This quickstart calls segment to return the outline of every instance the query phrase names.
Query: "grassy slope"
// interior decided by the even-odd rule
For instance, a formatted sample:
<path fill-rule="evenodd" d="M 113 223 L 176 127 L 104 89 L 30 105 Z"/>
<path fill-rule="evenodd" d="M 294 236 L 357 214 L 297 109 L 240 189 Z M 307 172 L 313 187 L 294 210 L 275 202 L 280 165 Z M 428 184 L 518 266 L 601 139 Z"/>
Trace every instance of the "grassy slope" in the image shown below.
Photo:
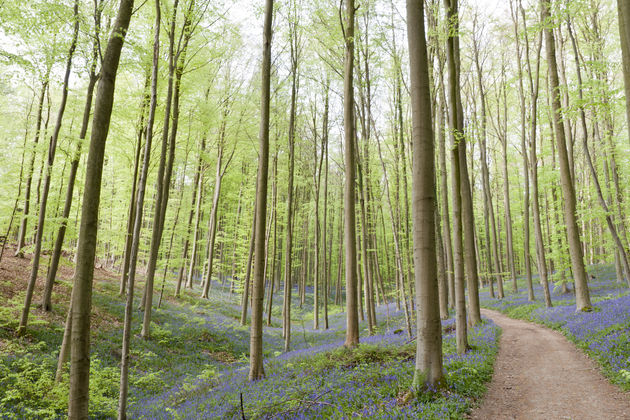
<path fill-rule="evenodd" d="M 163 306 L 154 311 L 151 341 L 139 339 L 141 314 L 135 310 L 129 413 L 132 418 L 241 418 L 241 394 L 243 398 L 243 410 L 247 418 L 338 418 L 360 416 L 371 418 L 460 418 L 485 390 L 484 383 L 490 379 L 499 329 L 490 323 L 471 331 L 471 342 L 476 348 L 464 356 L 456 356 L 450 320 L 446 321 L 444 349 L 448 383 L 445 389 L 424 394 L 421 398 L 408 402 L 405 393 L 411 383 L 415 345 L 403 332 L 403 314 L 392 304 L 378 307 L 379 327 L 375 336 L 369 337 L 362 323 L 362 346 L 352 352 L 341 349 L 346 320 L 339 308 L 331 308 L 330 330 L 312 330 L 312 303 L 308 298 L 302 310 L 294 300 L 292 352 L 283 353 L 280 320 L 281 293 L 276 294 L 271 327 L 265 327 L 264 335 L 266 379 L 252 384 L 247 381 L 248 328 L 239 326 L 239 298 L 214 282 L 210 300 L 199 300 L 197 291 L 187 291 L 179 302 L 171 298 L 172 290 L 167 284 Z M 14 336 L 28 271 L 28 261 L 7 257 L 0 269 L 0 298 L 4 302 L 0 310 L 0 418 L 63 418 L 67 404 L 68 377 L 55 386 L 53 378 L 70 291 L 71 265 L 66 261 L 53 297 L 54 311 L 51 315 L 32 310 L 28 334 L 20 339 Z M 95 277 L 90 408 L 93 419 L 115 417 L 117 405 L 122 322 L 124 306 L 117 294 L 118 278 L 105 270 L 98 270 Z M 34 302 L 38 302 L 42 284 L 37 285 Z"/>

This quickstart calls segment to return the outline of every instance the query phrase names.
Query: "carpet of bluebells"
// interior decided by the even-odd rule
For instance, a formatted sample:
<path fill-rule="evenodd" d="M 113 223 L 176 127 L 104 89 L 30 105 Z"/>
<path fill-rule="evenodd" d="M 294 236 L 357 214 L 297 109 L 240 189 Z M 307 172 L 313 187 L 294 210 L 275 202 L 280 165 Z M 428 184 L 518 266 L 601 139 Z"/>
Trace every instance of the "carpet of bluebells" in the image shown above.
<path fill-rule="evenodd" d="M 377 418 L 381 419 L 416 418 L 459 418 L 469 409 L 474 399 L 480 397 L 485 390 L 484 383 L 490 380 L 497 347 L 499 329 L 489 321 L 472 330 L 469 339 L 475 349 L 461 356 L 456 354 L 453 333 L 446 334 L 444 343 L 447 384 L 445 388 L 406 404 L 399 404 L 400 396 L 410 387 L 414 369 L 414 344 L 395 322 L 402 322 L 402 314 L 391 305 L 379 307 L 377 314 L 383 316 L 386 309 L 390 312 L 392 326 L 378 334 L 362 338 L 360 347 L 352 353 L 341 348 L 343 341 L 337 332 L 342 330 L 344 321 L 342 313 L 333 318 L 330 331 L 319 333 L 309 347 L 298 345 L 296 350 L 266 359 L 265 365 L 266 378 L 253 383 L 247 381 L 247 365 L 234 366 L 205 377 L 197 377 L 193 382 L 181 381 L 165 391 L 145 400 L 137 401 L 131 413 L 132 417 L 149 419 L 194 418 L 240 419 L 244 414 L 246 418 L 292 419 L 311 418 Z M 454 319 L 444 321 L 444 327 L 448 330 Z M 344 364 L 349 358 L 352 362 Z"/>
<path fill-rule="evenodd" d="M 483 306 L 500 311 L 512 316 L 530 320 L 559 330 L 597 361 L 611 381 L 619 385 L 624 389 L 630 389 L 630 292 L 625 283 L 617 282 L 613 266 L 591 266 L 588 271 L 595 277 L 588 281 L 593 310 L 589 312 L 576 312 L 574 293 L 560 295 L 556 289 L 552 295 L 553 308 L 545 308 L 542 296 L 542 287 L 536 283 L 535 292 L 536 302 L 527 301 L 527 292 L 522 284 L 519 293 L 507 293 L 505 299 L 499 300 L 491 299 L 486 291 L 481 296 Z"/>
<path fill-rule="evenodd" d="M 489 321 L 469 331 L 472 350 L 462 356 L 456 355 L 452 319 L 444 321 L 444 365 L 447 381 L 443 388 L 430 391 L 409 402 L 404 396 L 411 384 L 414 368 L 415 343 L 405 332 L 403 313 L 392 303 L 377 307 L 378 326 L 374 335 L 369 336 L 365 323 L 361 323 L 361 345 L 354 351 L 344 350 L 345 315 L 339 307 L 330 306 L 329 330 L 323 330 L 323 315 L 320 315 L 320 329 L 313 329 L 311 290 L 307 292 L 303 306 L 294 292 L 291 351 L 284 354 L 281 323 L 281 293 L 276 293 L 270 326 L 264 326 L 265 379 L 252 383 L 247 380 L 249 329 L 240 325 L 239 295 L 230 293 L 228 285 L 213 284 L 209 299 L 200 299 L 197 291 L 185 291 L 179 301 L 168 298 L 154 311 L 151 340 L 141 340 L 139 334 L 142 313 L 134 309 L 132 344 L 132 367 L 130 372 L 129 417 L 149 419 L 248 418 L 290 419 L 303 418 L 460 418 L 485 391 L 485 383 L 490 380 L 500 329 Z M 0 419 L 65 418 L 67 407 L 68 374 L 59 385 L 53 381 L 58 350 L 63 331 L 62 325 L 38 320 L 36 315 L 27 337 L 21 341 L 13 341 L 8 319 L 2 321 L 8 326 L 0 331 L 0 413 Z M 118 398 L 119 366 L 124 306 L 117 294 L 117 285 L 112 282 L 100 282 L 95 291 L 92 305 L 109 318 L 93 331 L 90 394 L 90 418 L 115 418 Z M 165 296 L 173 293 L 167 286 Z M 22 302 L 16 297 L 15 306 Z"/>

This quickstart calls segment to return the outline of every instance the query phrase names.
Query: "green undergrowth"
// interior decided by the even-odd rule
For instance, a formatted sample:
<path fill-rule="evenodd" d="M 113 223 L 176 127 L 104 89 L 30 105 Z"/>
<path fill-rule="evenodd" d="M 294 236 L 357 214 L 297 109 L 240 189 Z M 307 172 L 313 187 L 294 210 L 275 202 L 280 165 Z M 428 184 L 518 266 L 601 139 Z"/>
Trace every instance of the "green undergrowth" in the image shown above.
<path fill-rule="evenodd" d="M 378 307 L 378 324 L 371 338 L 361 322 L 361 345 L 351 350 L 341 347 L 345 326 L 345 317 L 340 307 L 330 306 L 330 330 L 324 331 L 323 313 L 320 317 L 320 330 L 313 330 L 312 299 L 308 296 L 301 309 L 296 296 L 292 312 L 292 347 L 296 351 L 286 354 L 282 352 L 281 306 L 282 294 L 278 293 L 274 302 L 271 326 L 264 329 L 266 383 L 251 385 L 277 390 L 278 395 L 270 401 L 246 393 L 244 402 L 247 418 L 295 418 L 302 414 L 309 418 L 353 417 L 376 418 L 399 418 L 407 415 L 428 418 L 460 418 L 483 393 L 492 372 L 498 328 L 488 325 L 470 330 L 474 349 L 461 357 L 456 355 L 452 330 L 445 326 L 445 339 L 443 343 L 446 384 L 444 388 L 407 400 L 406 393 L 410 389 L 414 371 L 415 342 L 405 338 L 403 314 L 391 307 Z M 239 395 L 248 384 L 246 370 L 249 348 L 249 327 L 240 325 L 240 297 L 219 286 L 211 291 L 209 299 L 199 299 L 199 290 L 183 290 L 180 300 L 173 299 L 173 282 L 167 283 L 161 307 L 153 309 L 150 340 L 139 337 L 143 313 L 138 310 L 142 287 L 141 281 L 137 286 L 132 323 L 129 404 L 130 418 L 229 418 L 229 412 L 240 418 Z M 54 314 L 43 314 L 34 305 L 26 333 L 18 338 L 15 332 L 25 293 L 18 291 L 0 307 L 0 419 L 63 419 L 67 414 L 69 381 L 68 366 L 64 368 L 61 383 L 54 382 L 58 354 L 62 339 L 68 296 L 54 296 Z M 118 278 L 111 276 L 94 278 L 91 348 L 90 391 L 90 418 L 114 418 L 117 411 L 124 310 L 124 300 L 118 294 Z M 226 382 L 241 384 L 218 399 L 216 392 Z M 69 292 L 70 282 L 61 281 L 62 292 Z M 225 411 L 220 411 L 220 405 L 226 403 Z"/>

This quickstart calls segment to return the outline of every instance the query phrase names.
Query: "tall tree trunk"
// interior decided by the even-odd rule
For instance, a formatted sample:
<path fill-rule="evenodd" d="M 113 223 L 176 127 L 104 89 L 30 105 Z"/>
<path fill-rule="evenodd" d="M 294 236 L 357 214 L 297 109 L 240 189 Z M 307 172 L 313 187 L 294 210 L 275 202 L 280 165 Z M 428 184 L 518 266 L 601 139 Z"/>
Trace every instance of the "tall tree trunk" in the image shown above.
<path fill-rule="evenodd" d="M 498 129 L 501 131 L 499 137 L 502 145 L 503 173 L 504 183 L 503 187 L 504 198 L 506 241 L 508 267 L 510 271 L 512 282 L 512 290 L 517 293 L 517 285 L 514 253 L 513 248 L 513 237 L 510 194 L 509 185 L 509 177 L 507 157 L 507 121 L 508 117 L 507 112 L 507 100 L 505 74 L 505 68 L 503 65 L 502 70 L 502 83 L 503 105 L 504 110 L 503 114 L 504 120 L 502 125 L 499 121 L 501 113 L 497 112 Z M 499 106 L 500 99 L 497 97 L 497 111 Z"/>
<path fill-rule="evenodd" d="M 628 140 L 630 143 L 630 3 L 626 0 L 617 0 L 617 6 L 619 26 L 620 41 L 622 56 L 622 64 L 624 80 L 626 107 L 626 115 L 628 134 Z"/>
<path fill-rule="evenodd" d="M 138 133 L 136 145 L 131 196 L 129 204 L 127 226 L 125 239 L 125 243 L 122 272 L 120 281 L 119 296 L 123 296 L 126 292 L 126 286 L 128 278 L 128 272 L 132 241 L 133 241 L 133 224 L 135 220 L 137 187 L 137 181 L 141 157 L 142 139 L 144 132 L 144 123 L 145 115 L 150 99 L 150 93 L 148 88 L 150 83 L 150 75 L 148 72 L 145 82 L 145 94 L 143 98 L 140 110 L 140 115 L 138 127 Z"/>
<path fill-rule="evenodd" d="M 525 96 L 523 80 L 523 67 L 521 55 L 522 51 L 519 34 L 519 12 L 522 8 L 521 0 L 519 0 L 516 8 L 510 0 L 510 10 L 514 25 L 514 30 L 517 53 L 517 62 L 519 86 L 519 92 L 521 124 L 521 152 L 523 159 L 523 177 L 524 183 L 523 228 L 524 244 L 523 261 L 525 268 L 525 274 L 528 290 L 528 301 L 535 301 L 531 268 L 530 253 L 530 222 L 529 218 L 530 200 L 530 191 L 529 164 L 527 151 L 526 126 L 526 111 Z M 526 44 L 525 49 L 527 65 L 530 70 L 529 51 L 529 38 L 525 32 L 525 40 Z M 525 17 L 523 12 L 523 24 L 526 29 Z M 533 114 L 532 118 L 536 118 Z"/>
<path fill-rule="evenodd" d="M 175 28 L 179 1 L 175 0 L 173 4 L 171 25 L 168 32 L 169 38 L 168 65 L 169 73 L 165 106 L 160 159 L 157 174 L 157 184 L 151 243 L 145 283 L 145 289 L 143 303 L 144 312 L 141 336 L 145 340 L 150 338 L 150 325 L 152 308 L 154 281 L 158 255 L 162 237 L 165 217 L 169 194 L 170 181 L 172 169 L 176 136 L 176 121 L 174 117 L 174 131 L 170 140 L 170 151 L 169 147 L 169 129 L 173 105 L 177 106 L 179 104 L 173 104 L 174 81 L 176 66 L 174 46 L 175 42 Z M 167 164 L 167 152 L 169 155 Z"/>
<path fill-rule="evenodd" d="M 26 149 L 29 133 L 29 122 L 35 97 L 29 102 L 29 105 L 25 120 L 25 131 L 20 164 L 20 171 L 18 177 L 18 189 L 16 197 L 4 239 L 0 248 L 0 262 L 2 261 L 2 257 L 4 254 L 5 248 L 11 234 L 13 223 L 19 204 L 22 193 L 22 189 L 25 157 L 26 155 Z"/>
<path fill-rule="evenodd" d="M 345 261 L 346 267 L 345 271 L 346 289 L 346 333 L 344 345 L 349 348 L 356 347 L 359 342 L 359 333 L 357 287 L 357 259 L 356 236 L 355 207 L 355 179 L 356 167 L 354 145 L 355 147 L 355 126 L 354 103 L 353 75 L 354 65 L 354 39 L 355 11 L 354 0 L 346 0 L 345 25 L 343 24 L 345 46 L 344 77 L 344 133 L 345 137 L 344 146 L 345 177 L 344 192 L 344 205 Z"/>
<path fill-rule="evenodd" d="M 36 130 L 31 157 L 29 163 L 26 176 L 27 176 L 25 188 L 25 197 L 23 214 L 19 228 L 18 239 L 15 256 L 23 259 L 23 248 L 26 243 L 26 233 L 30 208 L 31 192 L 35 158 L 37 154 L 37 147 L 41 134 L 41 129 L 44 101 L 49 82 L 50 69 L 49 68 L 42 82 L 42 86 L 40 92 L 37 115 Z"/>
<path fill-rule="evenodd" d="M 454 279 L 453 252 L 451 234 L 451 226 L 449 213 L 447 169 L 446 162 L 446 140 L 445 131 L 446 127 L 445 114 L 445 91 L 443 81 L 443 76 L 440 79 L 440 100 L 438 110 L 438 136 L 440 169 L 441 199 L 441 209 L 444 249 L 445 249 L 448 289 L 449 307 L 454 309 L 455 301 L 455 288 Z"/>
<path fill-rule="evenodd" d="M 316 108 L 315 106 L 313 121 L 314 125 L 313 130 L 315 134 L 314 139 L 314 171 L 313 176 L 315 200 L 314 241 L 314 270 L 313 283 L 314 287 L 313 306 L 313 329 L 319 329 L 320 283 L 321 274 L 320 267 L 321 263 L 320 258 L 321 254 L 320 249 L 321 245 L 320 237 L 321 225 L 320 221 L 319 208 L 321 184 L 321 177 L 324 154 L 324 144 L 325 138 L 322 134 L 322 141 L 320 151 L 319 160 L 317 150 L 317 139 Z"/>
<path fill-rule="evenodd" d="M 186 237 L 184 243 L 182 254 L 182 263 L 179 270 L 176 286 L 175 296 L 180 297 L 181 288 L 182 282 L 183 284 L 186 268 L 186 263 L 188 255 L 188 251 L 190 244 L 190 239 L 193 223 L 193 219 L 197 205 L 198 192 L 200 191 L 200 181 L 202 170 L 202 154 L 205 148 L 205 136 L 202 135 L 200 152 L 198 156 L 197 165 L 193 182 L 192 202 L 187 225 Z M 191 258 L 190 266 L 194 266 L 194 262 Z M 195 231 L 195 238 L 197 234 Z"/>
<path fill-rule="evenodd" d="M 323 230 L 322 234 L 323 242 L 324 270 L 323 274 L 324 302 L 323 308 L 324 310 L 324 329 L 329 329 L 328 310 L 329 289 L 330 281 L 330 268 L 332 264 L 331 254 L 328 256 L 328 249 L 332 254 L 332 234 L 330 237 L 330 243 L 327 239 L 328 225 L 328 186 L 329 158 L 328 154 L 329 120 L 329 98 L 330 82 L 327 77 L 325 84 L 325 97 L 323 121 L 322 136 L 322 144 L 323 148 L 322 153 L 324 161 L 324 189 Z"/>
<path fill-rule="evenodd" d="M 88 154 L 79 239 L 72 303 L 71 368 L 70 367 L 69 420 L 84 419 L 88 417 L 90 347 L 90 322 L 92 287 L 100 195 L 105 145 L 108 133 L 114 97 L 115 80 L 121 51 L 133 8 L 133 0 L 121 0 L 118 12 L 103 59 L 101 75 L 96 97 L 90 145 Z"/>
<path fill-rule="evenodd" d="M 130 362 L 130 351 L 131 327 L 135 286 L 136 271 L 142 224 L 145 192 L 149 169 L 152 142 L 156 107 L 157 109 L 157 92 L 159 53 L 160 19 L 161 9 L 158 1 L 156 5 L 156 19 L 154 23 L 154 36 L 149 113 L 147 118 L 146 135 L 144 146 L 142 169 L 138 183 L 134 224 L 131 249 L 130 248 L 129 270 L 127 282 L 127 295 L 125 309 L 121 355 L 121 375 L 119 392 L 118 420 L 124 420 L 127 416 L 128 373 Z"/>
<path fill-rule="evenodd" d="M 227 113 L 224 113 L 224 119 L 221 130 L 216 168 L 215 183 L 213 199 L 211 212 L 208 225 L 209 243 L 206 272 L 204 274 L 204 286 L 201 298 L 208 298 L 208 293 L 211 281 L 213 260 L 214 260 L 218 209 L 221 189 L 222 179 L 231 159 L 231 155 L 224 169 L 222 166 L 223 156 L 225 144 L 225 118 L 227 118 Z"/>
<path fill-rule="evenodd" d="M 502 280 L 498 262 L 495 219 L 490 186 L 486 140 L 487 140 L 487 128 L 486 97 L 482 74 L 483 70 L 479 57 L 479 48 L 478 41 L 475 37 L 473 40 L 474 51 L 473 51 L 477 77 L 477 81 L 481 103 L 481 124 L 480 147 L 481 161 L 482 183 L 482 187 L 484 199 L 484 224 L 486 241 L 488 272 L 494 269 L 494 275 L 497 279 L 497 284 L 501 284 Z M 494 291 L 492 274 L 489 274 L 488 278 L 491 297 L 494 297 Z"/>
<path fill-rule="evenodd" d="M 291 11 L 292 17 L 289 21 L 290 34 L 291 64 L 291 97 L 288 132 L 288 147 L 289 151 L 288 164 L 286 234 L 285 260 L 284 275 L 283 320 L 284 352 L 290 351 L 291 327 L 291 300 L 293 280 L 292 254 L 293 248 L 293 229 L 294 225 L 293 220 L 294 195 L 295 145 L 295 129 L 296 107 L 297 96 L 299 87 L 297 72 L 301 47 L 298 35 L 298 15 L 297 6 L 294 0 L 291 4 Z"/>
<path fill-rule="evenodd" d="M 51 256 L 42 303 L 43 310 L 51 310 L 50 298 L 60 259 L 67 226 L 67 221 L 71 210 L 73 198 L 73 193 L 81 155 L 83 141 L 86 137 L 92 105 L 94 89 L 98 78 L 96 71 L 98 60 L 98 39 L 100 35 L 100 25 L 102 9 L 102 2 L 95 3 L 95 31 L 92 46 L 92 61 L 90 67 L 86 98 L 79 138 L 71 164 L 63 211 L 62 212 L 62 222 L 58 230 L 53 252 Z"/>
<path fill-rule="evenodd" d="M 616 250 L 621 258 L 625 272 L 630 274 L 630 266 L 626 252 L 619 236 L 611 215 L 612 214 L 604 197 L 602 190 L 589 149 L 587 136 L 588 132 L 586 121 L 586 117 L 583 104 L 584 103 L 582 83 L 582 77 L 578 52 L 575 38 L 572 31 L 570 18 L 567 18 L 567 26 L 574 54 L 578 85 L 578 92 L 580 119 L 583 134 L 582 143 L 586 159 L 597 194 L 599 202 L 604 212 L 607 225 L 614 242 L 616 246 Z M 630 278 L 627 278 L 628 285 L 630 288 Z"/>
<path fill-rule="evenodd" d="M 276 149 L 273 160 L 272 204 L 271 208 L 272 214 L 271 218 L 273 225 L 273 238 L 271 262 L 271 269 L 270 283 L 267 307 L 267 317 L 266 322 L 267 326 L 271 326 L 271 321 L 274 291 L 276 280 L 276 272 L 277 266 L 276 262 L 277 248 L 277 235 L 278 231 L 277 226 L 277 181 L 278 179 L 277 174 L 278 170 L 277 166 L 278 160 L 278 149 Z"/>
<path fill-rule="evenodd" d="M 467 334 L 464 280 L 464 266 L 462 228 L 463 196 L 461 168 L 462 164 L 461 150 L 464 134 L 462 129 L 463 115 L 461 115 L 461 99 L 459 95 L 459 52 L 457 38 L 458 25 L 457 20 L 457 0 L 444 0 L 444 5 L 450 25 L 454 25 L 449 32 L 455 35 L 447 37 L 447 61 L 449 84 L 450 121 L 452 146 L 451 153 L 452 162 L 453 220 L 453 241 L 456 319 L 456 341 L 458 353 L 463 354 L 469 349 Z"/>
<path fill-rule="evenodd" d="M 52 170 L 56 151 L 58 138 L 61 128 L 67 100 L 69 84 L 69 79 L 72 66 L 72 61 L 77 42 L 79 28 L 78 9 L 79 5 L 77 0 L 75 0 L 73 11 L 74 26 L 72 38 L 68 54 L 62 90 L 62 95 L 55 126 L 49 144 L 46 164 L 43 190 L 40 202 L 40 206 L 36 231 L 35 248 L 33 256 L 30 276 L 26 292 L 24 305 L 18 329 L 18 334 L 23 333 L 27 325 L 33 293 L 39 270 L 39 266 L 46 214 L 46 209 L 52 174 Z M 50 310 L 51 303 L 52 283 L 46 286 L 43 301 L 45 310 Z"/>
<path fill-rule="evenodd" d="M 555 134 L 560 168 L 561 184 L 563 192 L 563 206 L 571 259 L 572 270 L 575 281 L 576 303 L 577 310 L 589 310 L 591 305 L 584 263 L 579 229 L 577 223 L 574 181 L 571 177 L 564 129 L 561 119 L 561 108 L 559 94 L 559 87 L 554 38 L 553 31 L 549 25 L 553 24 L 553 20 L 550 14 L 550 5 L 546 0 L 541 0 L 542 14 L 542 19 L 545 27 L 544 31 L 548 68 L 550 90 L 553 118 L 553 123 Z"/>
<path fill-rule="evenodd" d="M 530 138 L 530 148 L 532 139 L 536 138 L 536 122 L 538 117 L 536 111 L 538 103 L 538 88 L 540 81 L 540 53 L 542 46 L 541 34 L 538 39 L 538 45 L 536 53 L 536 82 L 534 85 L 534 77 L 532 73 L 531 62 L 529 55 L 529 37 L 527 34 L 527 21 L 521 0 L 518 0 L 518 9 L 515 13 L 515 21 L 516 23 L 519 11 L 523 21 L 523 32 L 525 36 L 525 60 L 527 64 L 527 71 L 529 82 L 531 108 L 530 123 L 531 127 Z M 527 229 L 523 234 L 525 237 L 525 249 L 524 258 L 526 258 L 525 265 L 525 272 L 527 283 L 527 297 L 530 302 L 535 301 L 534 288 L 532 278 L 529 245 L 529 202 L 530 196 L 529 192 L 530 183 L 528 182 L 525 188 L 525 192 L 527 200 L 525 206 L 527 212 L 523 211 L 523 217 L 527 214 L 527 220 L 524 221 L 524 225 Z M 521 147 L 523 155 L 524 172 L 527 176 L 527 180 L 531 179 L 532 189 L 534 189 L 534 178 L 529 175 L 537 169 L 528 158 L 527 149 L 523 139 L 521 139 Z M 524 97 L 521 101 L 521 106 L 524 107 Z M 534 212 L 533 208 L 534 204 L 532 201 L 532 213 Z M 520 111 L 524 114 L 524 108 Z M 522 77 L 522 70 L 520 73 Z"/>
<path fill-rule="evenodd" d="M 410 65 L 412 120 L 412 142 L 413 158 L 412 177 L 413 231 L 416 301 L 417 305 L 416 344 L 416 356 L 413 388 L 418 394 L 426 388 L 431 389 L 441 385 L 443 380 L 441 325 L 438 299 L 435 210 L 437 203 L 435 185 L 434 143 L 431 116 L 431 105 L 426 44 L 424 30 L 423 0 L 407 0 L 407 23 Z"/>
<path fill-rule="evenodd" d="M 252 312 L 252 318 L 250 330 L 250 362 L 249 381 L 260 380 L 264 375 L 262 355 L 262 320 L 264 285 L 265 231 L 268 171 L 269 145 L 269 114 L 272 30 L 273 0 L 266 0 L 264 20 L 263 41 L 261 117 L 259 139 L 260 143 L 258 176 L 257 180 L 256 205 L 255 211 L 257 220 L 255 232 L 255 251 Z"/>
<path fill-rule="evenodd" d="M 251 284 L 251 271 L 255 250 L 255 238 L 257 218 L 256 212 L 254 212 L 252 220 L 252 227 L 248 255 L 248 259 L 246 265 L 246 275 L 244 281 L 244 288 L 241 301 L 241 318 L 240 322 L 242 326 L 246 325 L 248 309 L 251 304 L 250 292 Z M 254 210 L 256 207 L 256 200 L 254 204 Z"/>
<path fill-rule="evenodd" d="M 526 34 L 526 57 L 529 79 L 532 115 L 530 119 L 531 130 L 529 140 L 530 146 L 529 165 L 532 193 L 532 211 L 538 272 L 543 291 L 545 303 L 547 307 L 551 307 L 552 303 L 550 297 L 547 275 L 548 275 L 545 255 L 545 251 L 540 218 L 540 208 L 538 186 L 538 175 L 537 168 L 538 164 L 536 140 L 537 132 L 537 106 L 539 90 L 540 72 L 540 59 L 542 44 L 542 35 L 540 33 L 536 53 L 536 66 L 535 75 L 533 76 L 529 54 L 529 41 Z M 521 7 L 523 18 L 525 20 L 523 8 Z M 525 25 L 525 31 L 527 31 L 526 23 Z M 533 297 L 533 289 L 531 293 Z M 534 299 L 530 297 L 530 301 Z"/>

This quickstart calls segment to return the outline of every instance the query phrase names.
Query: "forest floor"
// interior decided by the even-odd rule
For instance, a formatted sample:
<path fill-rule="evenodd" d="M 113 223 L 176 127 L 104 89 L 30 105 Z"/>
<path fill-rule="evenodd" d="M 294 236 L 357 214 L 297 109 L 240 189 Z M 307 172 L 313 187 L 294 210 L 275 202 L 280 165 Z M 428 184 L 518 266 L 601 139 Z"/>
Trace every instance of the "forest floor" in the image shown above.
<path fill-rule="evenodd" d="M 401 418 L 454 419 L 463 418 L 485 392 L 485 384 L 490 380 L 500 331 L 490 320 L 469 330 L 469 340 L 474 349 L 463 355 L 457 355 L 452 318 L 443 321 L 443 347 L 446 387 L 425 393 L 419 398 L 410 398 L 409 390 L 414 372 L 415 341 L 407 336 L 403 312 L 392 302 L 376 307 L 378 326 L 371 336 L 364 321 L 360 325 L 361 343 L 356 350 L 344 349 L 345 317 L 342 306 L 329 305 L 329 329 L 323 329 L 323 313 L 320 313 L 320 329 L 313 328 L 313 290 L 308 285 L 305 302 L 301 303 L 296 288 L 293 293 L 292 312 L 292 351 L 284 353 L 281 322 L 282 291 L 275 293 L 270 326 L 264 325 L 263 340 L 266 378 L 255 382 L 247 381 L 249 327 L 240 325 L 240 293 L 230 293 L 229 278 L 213 279 L 209 299 L 199 299 L 199 284 L 192 290 L 186 289 L 178 300 L 173 298 L 174 276 L 168 273 L 162 306 L 153 310 L 150 341 L 138 337 L 142 313 L 134 309 L 128 416 L 135 419 L 242 419 L 351 418 L 397 419 Z M 0 419 L 61 419 L 66 417 L 69 374 L 65 372 L 61 383 L 54 383 L 55 367 L 70 295 L 73 263 L 65 257 L 53 295 L 53 313 L 44 313 L 36 307 L 40 299 L 48 256 L 44 256 L 26 334 L 20 338 L 15 334 L 30 268 L 30 254 L 23 259 L 14 258 L 14 249 L 7 249 L 0 266 Z M 95 271 L 92 316 L 90 386 L 90 418 L 101 419 L 115 418 L 117 410 L 124 300 L 118 295 L 119 275 L 99 268 Z M 143 282 L 140 275 L 134 308 L 138 307 Z M 156 289 L 162 286 L 163 268 L 156 278 Z"/>
<path fill-rule="evenodd" d="M 476 419 L 599 419 L 630 419 L 630 399 L 628 395 L 617 388 L 604 378 L 595 362 L 579 351 L 560 333 L 527 321 L 512 319 L 498 312 L 485 309 L 481 312 L 502 328 L 502 333 L 492 381 L 481 406 L 473 411 L 471 418 Z"/>

